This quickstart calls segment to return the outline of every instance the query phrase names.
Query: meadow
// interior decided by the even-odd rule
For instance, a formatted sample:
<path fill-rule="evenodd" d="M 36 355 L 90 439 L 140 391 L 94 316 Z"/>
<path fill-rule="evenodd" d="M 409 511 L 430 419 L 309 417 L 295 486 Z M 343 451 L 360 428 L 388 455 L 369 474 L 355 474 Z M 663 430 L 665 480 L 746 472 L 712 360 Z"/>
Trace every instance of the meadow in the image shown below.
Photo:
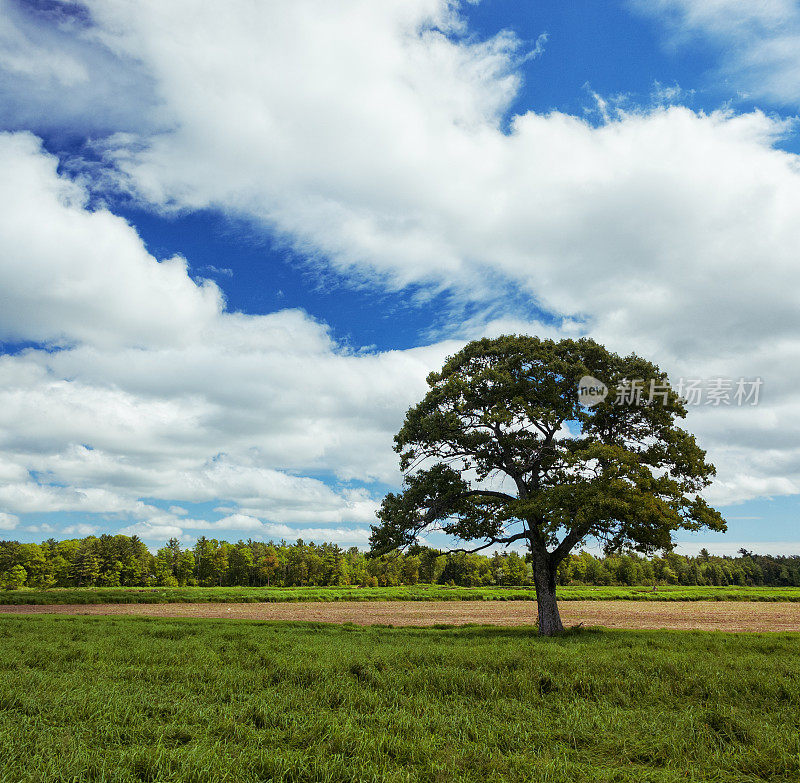
<path fill-rule="evenodd" d="M 686 781 L 795 781 L 800 779 L 800 634 L 740 634 L 582 630 L 557 638 L 537 638 L 534 628 L 469 627 L 429 629 L 212 621 L 55 617 L 0 617 L 0 783 L 66 781 L 330 781 L 611 781 L 636 783 Z"/>
<path fill-rule="evenodd" d="M 232 603 L 310 601 L 430 601 L 487 600 L 491 601 L 536 600 L 533 587 L 451 587 L 440 585 L 416 585 L 396 587 L 167 587 L 121 587 L 59 588 L 42 589 L 28 588 L 0 591 L 0 605 L 36 604 L 171 603 Z M 565 586 L 557 588 L 560 601 L 582 600 L 693 601 L 800 601 L 800 587 L 678 586 L 659 586 L 656 591 L 647 586 Z"/>

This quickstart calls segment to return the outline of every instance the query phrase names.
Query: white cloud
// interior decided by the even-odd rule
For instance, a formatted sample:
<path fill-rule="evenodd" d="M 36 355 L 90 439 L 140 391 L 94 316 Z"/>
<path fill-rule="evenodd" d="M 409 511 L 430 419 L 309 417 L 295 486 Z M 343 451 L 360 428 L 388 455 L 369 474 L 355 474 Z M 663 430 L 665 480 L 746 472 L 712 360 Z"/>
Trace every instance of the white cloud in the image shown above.
<path fill-rule="evenodd" d="M 39 525 L 29 525 L 24 527 L 23 530 L 28 533 L 41 534 L 52 534 L 58 532 L 57 528 L 47 523 L 43 523 Z"/>
<path fill-rule="evenodd" d="M 302 538 L 307 541 L 357 544 L 366 545 L 370 534 L 370 527 L 346 528 L 332 526 L 316 527 L 305 527 L 280 523 L 266 522 L 248 514 L 235 513 L 213 522 L 205 522 L 198 520 L 182 520 L 181 524 L 183 528 L 193 531 L 223 531 L 232 530 L 242 532 L 259 540 L 271 539 L 276 540 L 284 539 L 292 541 L 298 538 Z M 330 517 L 325 517 L 320 521 L 326 521 Z"/>
<path fill-rule="evenodd" d="M 0 162 L 4 181 L 0 193 L 0 233 L 3 243 L 3 259 L 0 265 L 0 340 L 30 340 L 61 344 L 81 341 L 99 345 L 180 345 L 190 339 L 195 331 L 211 325 L 221 310 L 221 293 L 210 281 L 198 286 L 187 277 L 185 260 L 177 257 L 160 262 L 148 254 L 136 232 L 120 218 L 103 209 L 88 211 L 86 192 L 67 178 L 56 176 L 57 158 L 41 154 L 39 141 L 30 134 L 0 134 Z"/>
<path fill-rule="evenodd" d="M 221 29 L 197 14 L 187 21 L 179 3 L 133 6 L 104 3 L 93 8 L 97 21 L 122 51 L 136 52 L 158 85 L 173 130 L 121 147 L 120 166 L 140 195 L 162 206 L 202 207 L 215 205 L 239 212 L 280 231 L 302 249 L 322 255 L 341 270 L 387 279 L 394 285 L 425 281 L 479 298 L 491 297 L 497 280 L 511 280 L 555 314 L 582 317 L 594 332 L 648 350 L 681 356 L 702 332 L 710 349 L 725 353 L 794 333 L 793 252 L 800 231 L 795 213 L 800 184 L 795 157 L 771 148 L 788 126 L 759 113 L 701 115 L 679 107 L 620 115 L 600 128 L 561 113 L 515 117 L 509 136 L 499 130 L 501 115 L 513 94 L 516 43 L 508 34 L 488 45 L 455 39 L 430 30 L 431 18 L 457 23 L 443 3 L 353 4 L 329 15 L 310 2 L 293 4 L 293 12 L 230 13 Z M 304 15 L 301 36 L 283 37 L 282 25 L 294 24 L 294 13 Z M 248 52 L 247 61 L 222 56 L 225 51 Z M 186 52 L 183 35 L 204 43 Z M 362 10 L 367 14 L 357 28 L 347 21 Z"/>
<path fill-rule="evenodd" d="M 700 540 L 680 540 L 675 542 L 675 553 L 682 555 L 696 557 L 702 549 L 706 549 L 711 555 L 736 557 L 742 548 L 754 553 L 781 556 L 800 555 L 800 541 L 748 541 L 730 540 L 723 534 L 719 534 L 715 539 L 708 539 L 701 535 Z M 596 542 L 580 548 L 596 557 L 604 556 L 603 546 Z"/>
<path fill-rule="evenodd" d="M 183 530 L 179 527 L 175 525 L 163 524 L 156 524 L 149 522 L 140 522 L 121 528 L 118 532 L 123 535 L 136 536 L 147 542 L 164 542 L 171 538 L 184 539 Z"/>
<path fill-rule="evenodd" d="M 800 490 L 800 428 L 792 411 L 793 391 L 800 383 L 796 247 L 800 246 L 800 164 L 773 144 L 792 127 L 760 112 L 700 114 L 679 106 L 627 113 L 613 111 L 601 127 L 558 112 L 515 116 L 504 133 L 504 114 L 516 92 L 522 47 L 510 32 L 482 42 L 468 35 L 454 5 L 438 0 L 349 0 L 334 7 L 320 0 L 300 0 L 289 5 L 228 3 L 224 15 L 209 4 L 92 2 L 92 42 L 136 65 L 159 101 L 153 120 L 161 132 L 119 135 L 104 145 L 119 177 L 138 197 L 162 210 L 220 207 L 277 233 L 318 263 L 391 287 L 423 283 L 423 294 L 445 289 L 485 307 L 482 316 L 446 328 L 461 338 L 497 329 L 565 335 L 586 331 L 623 353 L 634 349 L 660 362 L 674 377 L 763 376 L 764 403 L 754 410 L 693 411 L 689 420 L 721 469 L 715 498 L 721 502 Z M 0 335 L 64 345 L 56 352 L 34 350 L 0 358 L 0 500 L 13 512 L 62 509 L 124 514 L 158 530 L 189 528 L 177 513 L 161 520 L 141 497 L 176 502 L 212 501 L 263 523 L 315 530 L 368 522 L 378 493 L 347 488 L 350 479 L 391 482 L 398 476 L 390 443 L 406 407 L 423 394 L 425 374 L 457 346 L 453 341 L 408 351 L 352 355 L 333 342 L 326 328 L 299 310 L 254 316 L 226 312 L 218 287 L 191 281 L 182 258 L 159 261 L 148 253 L 133 228 L 104 209 L 91 210 L 86 192 L 57 169 L 29 134 L 0 137 L 5 176 L 0 185 Z M 544 327 L 496 305 L 510 288 L 554 314 L 559 325 Z M 335 474 L 339 484 L 319 481 L 319 474 Z"/>
<path fill-rule="evenodd" d="M 19 522 L 19 518 L 12 514 L 6 512 L 0 511 L 0 529 L 7 530 L 14 529 Z"/>
<path fill-rule="evenodd" d="M 59 532 L 65 535 L 72 535 L 82 537 L 93 535 L 101 529 L 98 526 L 85 523 L 80 523 L 63 527 Z"/>
<path fill-rule="evenodd" d="M 0 356 L 0 506 L 9 512 L 111 514 L 149 535 L 196 526 L 265 530 L 256 514 L 279 526 L 372 522 L 377 496 L 367 490 L 347 488 L 351 478 L 396 480 L 396 460 L 388 446 L 407 406 L 423 391 L 425 375 L 455 343 L 402 352 L 352 354 L 332 342 L 326 327 L 296 309 L 256 317 L 223 311 L 217 288 L 192 282 L 183 263 L 159 263 L 147 253 L 132 227 L 104 210 L 90 211 L 83 188 L 56 171 L 56 163 L 29 134 L 0 134 L 0 156 L 18 173 L 0 182 L 0 277 L 4 299 L 0 324 L 10 338 L 61 343 L 61 350 L 28 349 L 18 354 Z M 187 512 L 179 506 L 166 513 L 141 498 L 169 501 L 232 503 L 242 511 L 215 523 L 185 519 Z M 303 474 L 310 471 L 339 477 L 334 486 Z"/>
<path fill-rule="evenodd" d="M 682 541 L 677 543 L 675 551 L 679 554 L 691 556 L 697 556 L 702 548 L 706 548 L 711 555 L 725 556 L 737 556 L 741 548 L 755 553 L 782 556 L 800 555 L 800 541 L 730 541 L 726 540 L 708 541 Z"/>
<path fill-rule="evenodd" d="M 796 106 L 800 100 L 800 7 L 795 0 L 761 0 L 757 2 L 738 0 L 631 0 L 632 7 L 643 14 L 654 16 L 665 23 L 678 46 L 692 36 L 703 35 L 718 45 L 721 61 L 721 75 L 725 81 L 731 81 L 747 97 L 753 96 Z"/>
<path fill-rule="evenodd" d="M 724 419 L 693 411 L 691 421 L 722 465 L 718 497 L 737 500 L 750 493 L 795 492 L 800 478 L 795 462 L 796 424 L 779 402 L 800 380 L 791 368 L 799 349 L 797 296 L 800 280 L 794 249 L 800 244 L 800 168 L 797 157 L 773 148 L 792 126 L 759 112 L 701 114 L 676 105 L 643 112 L 612 112 L 601 127 L 559 112 L 513 117 L 509 134 L 501 130 L 503 115 L 517 87 L 516 64 L 522 48 L 509 32 L 485 43 L 459 36 L 459 18 L 452 5 L 432 0 L 375 4 L 353 0 L 331 13 L 325 4 L 307 0 L 288 9 L 232 7 L 222 23 L 214 12 L 187 14 L 180 4 L 91 3 L 93 16 L 110 47 L 138 58 L 156 86 L 170 130 L 108 148 L 130 187 L 144 199 L 164 209 L 216 207 L 237 212 L 279 233 L 303 252 L 345 273 L 395 286 L 418 282 L 487 303 L 510 284 L 565 322 L 561 333 L 583 329 L 621 352 L 635 350 L 658 361 L 675 376 L 762 375 L 771 390 L 757 414 L 739 410 Z M 743 439 L 757 420 L 760 437 L 785 441 L 775 454 L 757 457 Z M 319 431 L 285 439 L 285 455 L 313 451 Z M 387 427 L 358 451 L 375 455 L 385 448 Z M 345 460 L 341 473 L 356 476 L 364 467 Z M 524 321 L 510 312 L 506 323 Z"/>
<path fill-rule="evenodd" d="M 137 130 L 154 127 L 152 86 L 135 63 L 112 53 L 95 36 L 84 9 L 73 3 L 27 3 L 20 0 L 0 0 L 0 113 L 6 128 L 65 131 L 101 135 L 109 132 Z"/>
<path fill-rule="evenodd" d="M 246 514 L 234 513 L 215 521 L 208 521 L 196 519 L 181 519 L 171 520 L 166 514 L 147 521 L 142 521 L 123 527 L 119 532 L 128 535 L 136 535 L 146 542 L 157 544 L 174 537 L 186 544 L 195 540 L 200 535 L 230 539 L 240 536 L 263 541 L 271 540 L 278 541 L 284 539 L 291 542 L 299 538 L 318 543 L 325 542 L 366 547 L 370 533 L 369 527 L 305 527 L 281 523 L 266 522 Z M 62 532 L 74 532 L 66 529 Z"/>
<path fill-rule="evenodd" d="M 326 527 L 310 528 L 290 528 L 279 525 L 265 525 L 265 531 L 271 539 L 283 538 L 290 540 L 301 538 L 307 543 L 312 541 L 318 543 L 326 542 L 356 546 L 363 548 L 367 547 L 370 534 L 370 528 L 334 528 Z"/>
<path fill-rule="evenodd" d="M 660 106 L 665 106 L 686 103 L 691 100 L 694 94 L 695 90 L 686 90 L 682 88 L 676 83 L 672 85 L 665 85 L 656 80 L 653 85 L 650 95 L 650 99 L 653 104 Z"/>
<path fill-rule="evenodd" d="M 238 513 L 234 513 L 213 522 L 202 522 L 198 520 L 183 520 L 183 526 L 193 529 L 234 530 L 251 530 L 258 531 L 263 529 L 263 523 L 257 518 L 244 514 Z"/>
<path fill-rule="evenodd" d="M 0 68 L 21 77 L 34 77 L 37 81 L 50 80 L 62 88 L 88 82 L 89 74 L 85 66 L 79 59 L 64 52 L 63 48 L 46 46 L 43 39 L 47 36 L 41 29 L 31 25 L 25 25 L 24 15 L 19 12 L 14 3 L 4 0 L 0 5 L 3 13 L 0 17 Z"/>

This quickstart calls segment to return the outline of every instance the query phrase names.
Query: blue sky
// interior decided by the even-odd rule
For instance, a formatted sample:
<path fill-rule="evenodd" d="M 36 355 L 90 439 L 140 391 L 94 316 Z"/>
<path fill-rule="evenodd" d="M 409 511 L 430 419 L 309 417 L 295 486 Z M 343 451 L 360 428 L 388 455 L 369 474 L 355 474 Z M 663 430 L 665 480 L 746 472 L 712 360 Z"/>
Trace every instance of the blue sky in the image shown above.
<path fill-rule="evenodd" d="M 796 514 L 800 489 L 800 434 L 792 408 L 797 383 L 800 184 L 797 115 L 800 89 L 800 11 L 794 2 L 667 0 L 611 3 L 409 0 L 280 3 L 226 5 L 188 14 L 181 3 L 4 2 L 0 34 L 0 152 L 6 177 L 0 188 L 0 389 L 0 535 L 25 540 L 111 531 L 136 533 L 154 546 L 173 534 L 190 543 L 196 536 L 327 539 L 364 546 L 377 501 L 400 480 L 390 442 L 406 408 L 424 392 L 424 376 L 467 339 L 511 331 L 553 336 L 592 335 L 617 351 L 647 354 L 677 378 L 763 377 L 765 390 L 758 406 L 692 409 L 688 421 L 719 470 L 709 496 L 730 519 L 727 536 L 680 536 L 687 549 L 800 551 Z"/>

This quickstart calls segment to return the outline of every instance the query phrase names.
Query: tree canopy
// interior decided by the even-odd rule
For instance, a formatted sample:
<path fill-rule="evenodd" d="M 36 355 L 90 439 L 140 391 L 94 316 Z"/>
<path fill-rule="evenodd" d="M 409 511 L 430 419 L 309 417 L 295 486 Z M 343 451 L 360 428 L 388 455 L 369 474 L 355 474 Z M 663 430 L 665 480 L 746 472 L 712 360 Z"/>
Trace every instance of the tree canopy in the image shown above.
<path fill-rule="evenodd" d="M 354 547 L 344 550 L 332 543 L 240 541 L 233 543 L 202 538 L 186 550 L 173 538 L 153 555 L 134 537 L 116 535 L 37 543 L 0 540 L 0 589 L 70 587 L 243 586 L 251 587 L 332 586 L 394 587 L 421 583 L 473 587 L 533 585 L 531 557 L 523 558 L 514 549 L 490 554 L 448 552 L 417 545 L 379 557 L 371 557 Z M 558 565 L 558 585 L 587 585 L 776 586 L 800 586 L 800 556 L 770 556 L 741 550 L 737 556 L 716 556 L 703 549 L 696 558 L 671 552 L 651 557 L 627 553 L 597 557 L 585 551 L 571 554 Z M 78 567 L 89 552 L 99 566 L 93 579 Z M 206 564 L 210 562 L 219 570 L 208 574 Z"/>
<path fill-rule="evenodd" d="M 672 548 L 672 534 L 679 529 L 725 529 L 725 521 L 700 495 L 715 472 L 692 435 L 675 424 L 687 414 L 684 403 L 657 366 L 635 355 L 621 357 L 590 339 L 551 341 L 528 336 L 507 336 L 471 342 L 426 379 L 430 388 L 422 401 L 410 409 L 394 441 L 405 476 L 403 492 L 386 495 L 370 540 L 372 550 L 379 553 L 410 546 L 424 533 L 435 529 L 462 541 L 482 542 L 471 551 L 499 545 L 524 544 L 532 554 L 541 634 L 563 630 L 555 600 L 556 570 L 573 548 L 592 536 L 610 550 L 630 549 L 645 552 Z M 580 379 L 588 376 L 602 380 L 612 393 L 592 406 L 582 405 L 577 394 Z M 628 394 L 632 381 L 649 394 Z"/>

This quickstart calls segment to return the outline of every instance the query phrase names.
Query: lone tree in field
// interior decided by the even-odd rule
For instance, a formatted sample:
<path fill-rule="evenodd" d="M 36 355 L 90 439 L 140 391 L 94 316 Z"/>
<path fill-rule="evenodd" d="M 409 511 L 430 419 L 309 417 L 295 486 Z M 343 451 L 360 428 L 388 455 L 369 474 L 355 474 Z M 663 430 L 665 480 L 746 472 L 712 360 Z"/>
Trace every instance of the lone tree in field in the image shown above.
<path fill-rule="evenodd" d="M 674 424 L 687 414 L 684 405 L 657 366 L 636 356 L 620 357 L 590 339 L 553 341 L 523 335 L 473 341 L 427 378 L 430 389 L 420 403 L 409 410 L 394 443 L 406 475 L 402 494 L 388 493 L 378 513 L 380 524 L 372 527 L 370 542 L 373 554 L 413 545 L 422 532 L 438 530 L 463 541 L 483 543 L 468 551 L 523 541 L 531 554 L 538 607 L 538 633 L 548 636 L 563 630 L 555 595 L 557 567 L 570 551 L 590 537 L 601 540 L 609 552 L 625 547 L 645 552 L 671 548 L 673 530 L 725 529 L 725 521 L 697 493 L 708 485 L 715 471 L 691 435 Z M 588 406 L 578 400 L 579 381 L 588 375 L 603 381 L 610 391 L 604 399 Z"/>

